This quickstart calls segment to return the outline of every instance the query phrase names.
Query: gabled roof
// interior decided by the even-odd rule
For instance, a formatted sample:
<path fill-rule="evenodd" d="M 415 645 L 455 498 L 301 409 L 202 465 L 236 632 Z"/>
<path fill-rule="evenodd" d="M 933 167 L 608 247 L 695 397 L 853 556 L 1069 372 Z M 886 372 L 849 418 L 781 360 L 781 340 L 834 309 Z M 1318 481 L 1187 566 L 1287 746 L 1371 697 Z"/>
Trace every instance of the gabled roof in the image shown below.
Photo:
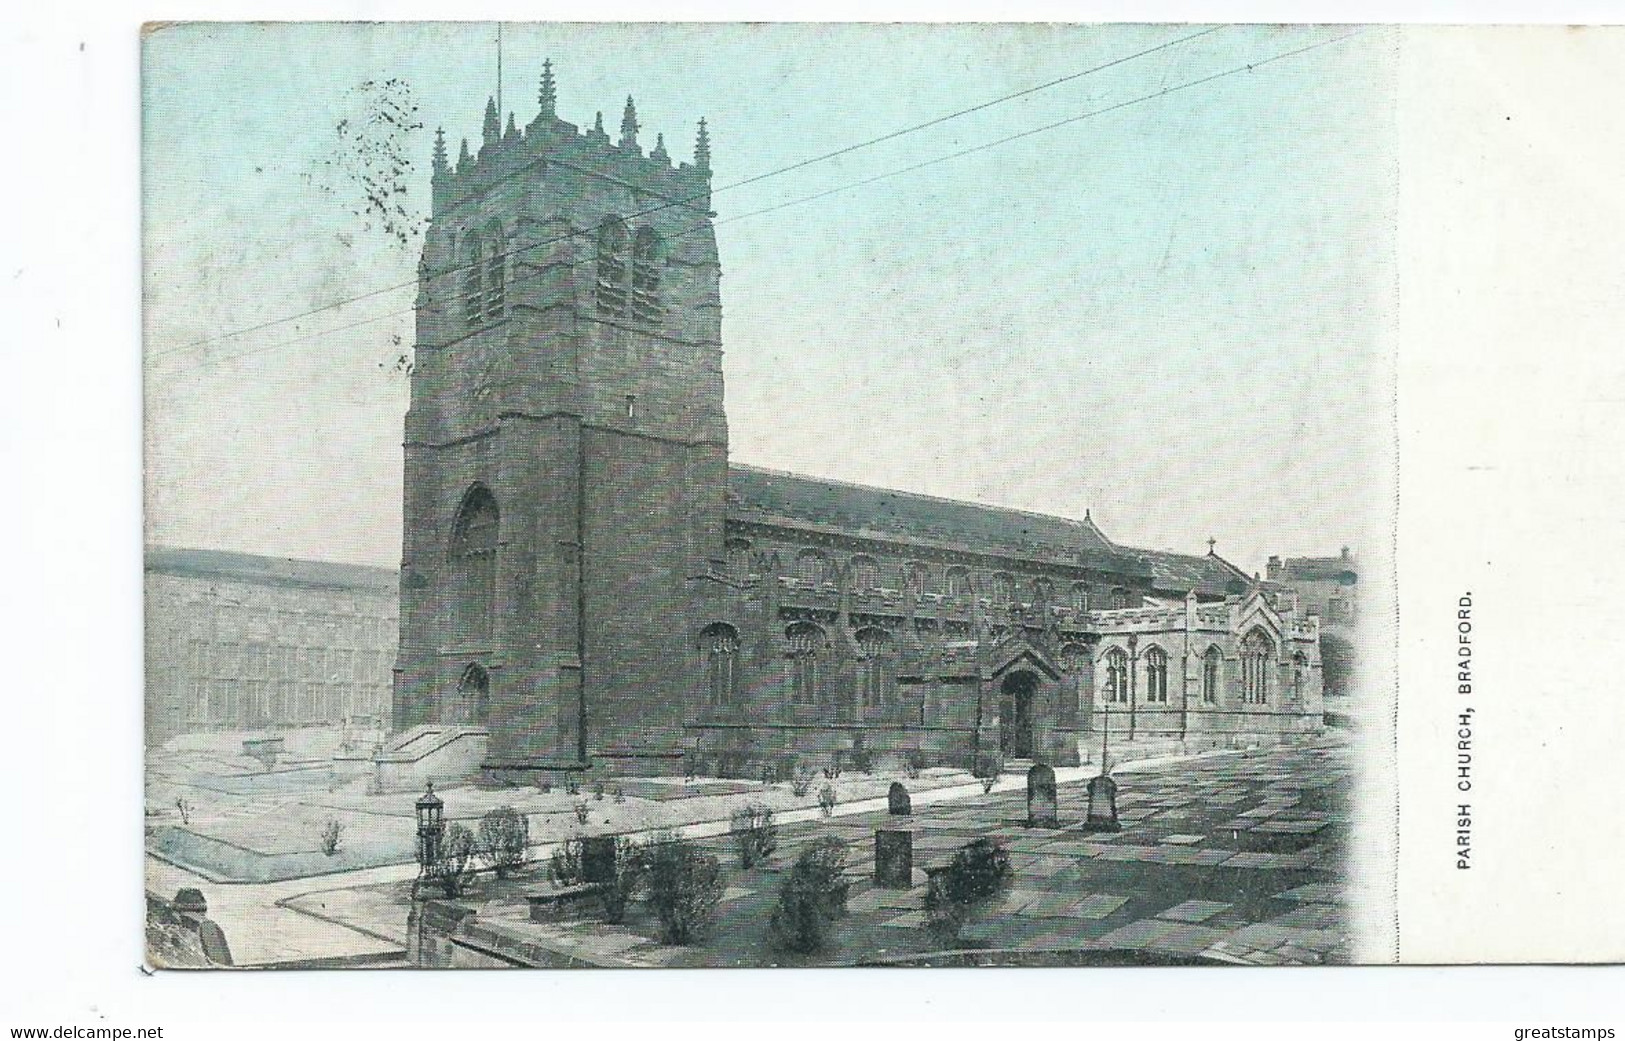
<path fill-rule="evenodd" d="M 393 594 L 398 591 L 398 571 L 390 569 L 351 564 L 264 556 L 224 551 L 148 546 L 145 552 L 144 571 L 214 581 L 225 580 L 288 588 L 365 590 Z"/>
<path fill-rule="evenodd" d="M 1121 575 L 1150 578 L 1156 587 L 1182 593 L 1191 589 L 1212 593 L 1235 593 L 1245 588 L 1246 574 L 1214 555 L 1192 556 L 1120 546 L 1109 539 L 1087 515 L 1081 520 L 824 479 L 735 464 L 730 467 L 728 518 L 808 528 L 885 541 L 901 541 L 954 550 L 1099 569 Z"/>

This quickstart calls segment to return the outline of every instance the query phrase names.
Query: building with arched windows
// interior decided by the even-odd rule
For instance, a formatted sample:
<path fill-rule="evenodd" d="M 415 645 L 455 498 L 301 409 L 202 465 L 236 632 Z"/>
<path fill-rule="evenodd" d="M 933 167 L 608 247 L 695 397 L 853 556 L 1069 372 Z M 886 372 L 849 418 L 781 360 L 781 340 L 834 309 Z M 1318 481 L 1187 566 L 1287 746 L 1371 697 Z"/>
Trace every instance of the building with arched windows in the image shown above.
<path fill-rule="evenodd" d="M 420 264 L 416 356 L 405 428 L 404 536 L 393 726 L 403 742 L 419 727 L 467 726 L 489 734 L 484 768 L 495 773 L 599 767 L 629 772 L 782 769 L 788 760 L 856 748 L 958 763 L 987 752 L 1059 764 L 1075 763 L 1109 730 L 1122 747 L 1280 739 L 1321 726 L 1319 655 L 1314 623 L 1217 555 L 1141 550 L 1114 542 L 1093 523 L 747 467 L 730 461 L 722 375 L 720 270 L 710 208 L 710 139 L 701 120 L 691 161 L 673 164 L 662 138 L 645 154 L 630 98 L 615 142 L 598 121 L 585 131 L 557 116 L 551 69 L 544 68 L 538 115 L 521 130 L 488 105 L 483 145 L 451 164 L 437 135 L 431 219 Z"/>

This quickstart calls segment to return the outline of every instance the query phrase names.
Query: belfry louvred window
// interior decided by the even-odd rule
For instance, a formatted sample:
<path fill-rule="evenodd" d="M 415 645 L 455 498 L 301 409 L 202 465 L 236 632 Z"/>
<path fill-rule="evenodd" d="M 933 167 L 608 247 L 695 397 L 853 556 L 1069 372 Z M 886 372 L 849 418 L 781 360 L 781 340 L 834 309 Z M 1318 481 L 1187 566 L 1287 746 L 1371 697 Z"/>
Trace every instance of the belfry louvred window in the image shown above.
<path fill-rule="evenodd" d="M 659 241 L 653 229 L 643 226 L 636 233 L 633 250 L 630 306 L 632 317 L 638 321 L 651 322 L 660 316 L 659 291 Z"/>
<path fill-rule="evenodd" d="M 627 234 L 625 227 L 618 218 L 607 218 L 599 225 L 596 264 L 596 301 L 599 314 L 620 315 L 625 313 L 628 301 Z"/>
<path fill-rule="evenodd" d="M 505 312 L 507 256 L 505 241 L 499 230 L 494 231 L 484 239 L 486 247 L 484 290 L 484 303 L 485 317 L 489 320 L 500 318 Z"/>
<path fill-rule="evenodd" d="M 483 285 L 486 259 L 482 239 L 477 235 L 470 235 L 466 241 L 462 262 L 463 296 L 463 307 L 466 320 L 471 325 L 479 324 L 483 320 L 485 304 Z"/>

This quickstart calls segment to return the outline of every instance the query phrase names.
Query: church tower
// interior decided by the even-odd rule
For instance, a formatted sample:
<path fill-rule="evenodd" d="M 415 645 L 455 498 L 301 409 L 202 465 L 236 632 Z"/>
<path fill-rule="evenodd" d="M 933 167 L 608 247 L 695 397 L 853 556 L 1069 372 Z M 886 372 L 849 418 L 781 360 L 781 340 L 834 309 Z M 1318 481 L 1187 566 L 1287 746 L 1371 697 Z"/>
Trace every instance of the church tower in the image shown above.
<path fill-rule="evenodd" d="M 711 559 L 723 555 L 727 459 L 720 335 L 719 270 L 710 210 L 710 142 L 702 119 L 692 161 L 673 166 L 661 136 L 646 155 L 634 101 L 627 97 L 616 140 L 603 130 L 602 114 L 586 132 L 558 117 L 551 63 L 542 69 L 538 114 L 523 130 L 488 101 L 477 152 L 464 140 L 454 165 L 437 131 L 432 174 L 432 214 L 419 267 L 415 364 L 406 419 L 400 645 L 392 715 L 396 732 L 431 722 L 486 726 L 490 733 L 487 769 L 568 769 L 592 760 L 668 756 L 679 746 L 687 707 L 671 666 L 689 653 L 691 605 Z"/>

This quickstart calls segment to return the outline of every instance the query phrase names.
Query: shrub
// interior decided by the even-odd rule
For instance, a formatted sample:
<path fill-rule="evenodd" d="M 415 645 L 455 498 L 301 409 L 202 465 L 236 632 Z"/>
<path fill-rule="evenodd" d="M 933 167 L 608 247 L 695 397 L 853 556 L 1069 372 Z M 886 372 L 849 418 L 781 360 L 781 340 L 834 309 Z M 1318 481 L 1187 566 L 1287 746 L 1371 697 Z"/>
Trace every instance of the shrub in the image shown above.
<path fill-rule="evenodd" d="M 538 789 L 543 794 L 547 794 L 551 793 L 553 786 L 551 779 L 543 779 L 538 784 Z"/>
<path fill-rule="evenodd" d="M 800 953 L 811 953 L 826 946 L 833 921 L 845 914 L 849 884 L 844 875 L 847 849 L 844 843 L 832 836 L 817 841 L 801 853 L 780 889 L 778 901 L 770 920 L 770 934 L 776 947 Z"/>
<path fill-rule="evenodd" d="M 875 754 L 870 750 L 861 746 L 852 748 L 849 754 L 850 763 L 857 772 L 866 775 L 872 774 L 874 768 Z"/>
<path fill-rule="evenodd" d="M 843 754 L 838 751 L 832 756 L 830 764 L 822 769 L 822 774 L 827 781 L 832 781 L 839 778 L 843 770 Z"/>
<path fill-rule="evenodd" d="M 324 824 L 321 834 L 320 846 L 323 853 L 330 857 L 336 855 L 339 849 L 343 830 L 343 824 L 335 818 L 329 818 Z"/>
<path fill-rule="evenodd" d="M 771 809 L 758 804 L 753 804 L 731 813 L 730 831 L 739 854 L 741 867 L 748 869 L 772 854 L 776 848 L 778 834 Z"/>
<path fill-rule="evenodd" d="M 998 892 L 1010 876 L 1009 854 L 1003 846 L 989 839 L 979 838 L 958 850 L 946 868 L 932 874 L 926 891 L 924 903 L 928 926 L 956 940 L 962 924 L 976 906 Z"/>
<path fill-rule="evenodd" d="M 591 811 L 590 804 L 585 800 L 578 800 L 573 806 L 573 812 L 579 825 L 587 825 Z"/>
<path fill-rule="evenodd" d="M 581 785 L 580 778 L 573 773 L 566 775 L 564 784 L 566 793 L 573 796 L 581 794 Z"/>
<path fill-rule="evenodd" d="M 627 909 L 643 876 L 645 869 L 643 848 L 635 841 L 624 836 L 616 838 L 613 876 L 601 885 L 600 898 L 604 920 L 611 924 L 619 924 L 624 920 Z"/>
<path fill-rule="evenodd" d="M 594 801 L 602 801 L 605 797 L 607 791 L 607 787 L 604 780 L 600 779 L 595 781 L 592 787 L 592 793 Z"/>
<path fill-rule="evenodd" d="M 618 804 L 624 803 L 627 797 L 624 790 L 621 786 L 617 785 L 613 790 L 612 796 L 614 801 Z"/>
<path fill-rule="evenodd" d="M 926 757 L 922 750 L 916 748 L 907 750 L 904 756 L 903 765 L 905 775 L 909 780 L 917 779 L 921 776 L 926 765 Z"/>
<path fill-rule="evenodd" d="M 454 898 L 462 893 L 474 874 L 471 865 L 477 846 L 474 834 L 461 823 L 452 823 L 443 838 L 435 859 L 427 869 L 428 877 L 441 887 L 447 898 Z"/>
<path fill-rule="evenodd" d="M 826 817 L 831 816 L 839 800 L 834 785 L 826 782 L 821 788 L 819 794 L 819 805 L 822 815 Z"/>
<path fill-rule="evenodd" d="M 548 876 L 555 886 L 564 887 L 576 884 L 581 879 L 583 844 L 581 838 L 570 838 L 559 844 L 550 857 Z"/>
<path fill-rule="evenodd" d="M 654 836 L 641 857 L 650 903 L 659 921 L 659 939 L 664 944 L 686 945 L 702 937 L 713 920 L 724 889 L 721 868 L 716 858 L 702 851 L 690 841 L 670 833 Z"/>
<path fill-rule="evenodd" d="M 792 792 L 798 797 L 805 797 L 810 791 L 817 775 L 813 767 L 806 764 L 800 764 L 795 768 L 791 781 Z"/>
<path fill-rule="evenodd" d="M 528 818 L 511 807 L 506 805 L 491 810 L 482 817 L 479 828 L 479 855 L 501 880 L 506 878 L 510 872 L 524 863 L 528 844 Z"/>

